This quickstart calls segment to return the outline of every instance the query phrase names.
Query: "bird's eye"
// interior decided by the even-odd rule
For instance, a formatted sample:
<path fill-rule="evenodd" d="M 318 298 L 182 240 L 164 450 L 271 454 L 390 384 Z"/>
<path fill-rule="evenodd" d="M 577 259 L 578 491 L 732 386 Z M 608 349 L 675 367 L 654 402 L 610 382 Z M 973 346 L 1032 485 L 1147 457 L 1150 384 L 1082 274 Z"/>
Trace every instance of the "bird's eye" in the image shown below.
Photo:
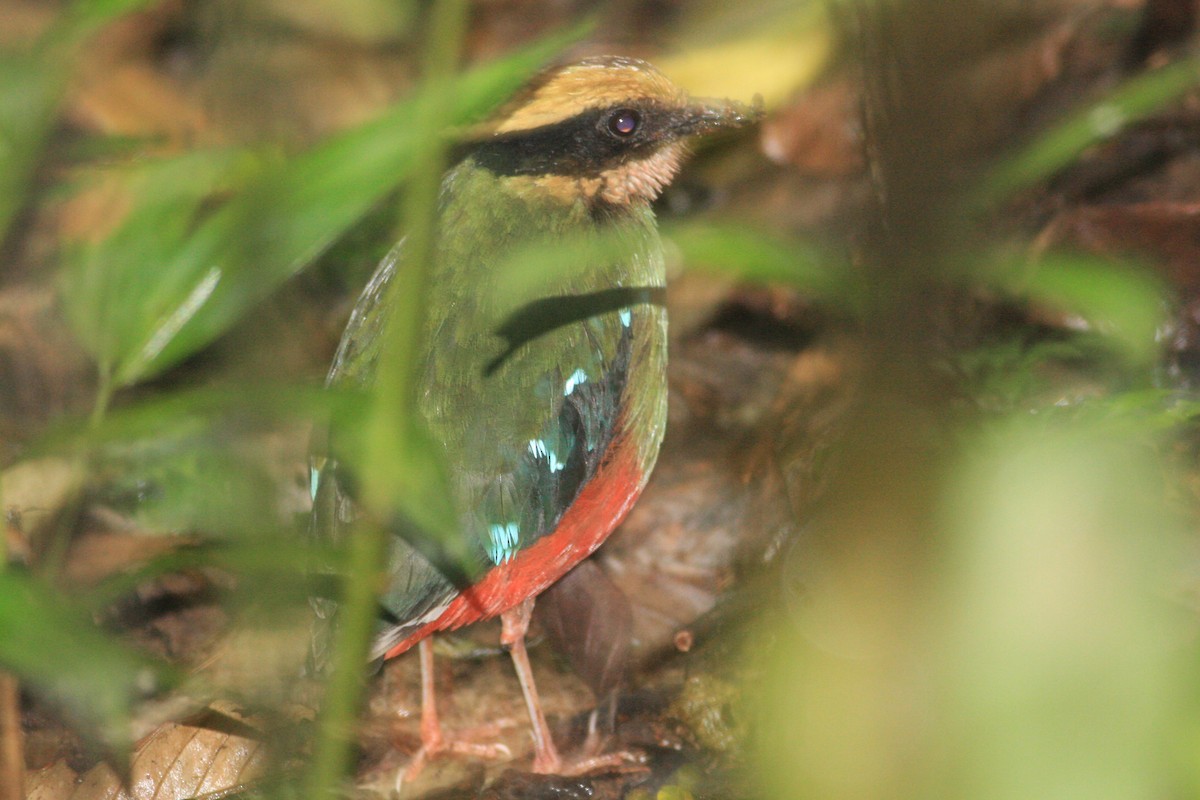
<path fill-rule="evenodd" d="M 622 138 L 629 137 L 637 131 L 641 121 L 640 116 L 636 110 L 626 108 L 616 110 L 610 115 L 607 125 L 610 132 L 614 135 Z"/>

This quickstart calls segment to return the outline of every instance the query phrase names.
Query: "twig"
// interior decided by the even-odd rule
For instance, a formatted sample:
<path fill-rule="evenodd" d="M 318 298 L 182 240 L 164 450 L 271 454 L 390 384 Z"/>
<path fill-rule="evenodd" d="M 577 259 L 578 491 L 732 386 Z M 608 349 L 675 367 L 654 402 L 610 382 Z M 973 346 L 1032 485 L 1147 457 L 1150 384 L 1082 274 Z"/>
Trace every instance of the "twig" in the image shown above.
<path fill-rule="evenodd" d="M 19 687 L 16 678 L 6 673 L 0 673 L 0 800 L 21 800 L 24 796 L 24 763 L 23 742 L 20 723 Z"/>

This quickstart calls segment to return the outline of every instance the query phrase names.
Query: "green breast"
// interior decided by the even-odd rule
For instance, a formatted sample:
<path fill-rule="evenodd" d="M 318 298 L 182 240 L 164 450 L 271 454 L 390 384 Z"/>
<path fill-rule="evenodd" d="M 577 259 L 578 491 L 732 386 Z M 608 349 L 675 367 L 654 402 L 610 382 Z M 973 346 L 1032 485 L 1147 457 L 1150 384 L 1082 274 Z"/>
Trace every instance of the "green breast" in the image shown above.
<path fill-rule="evenodd" d="M 651 210 L 644 206 L 596 216 L 584 202 L 566 203 L 497 177 L 467 161 L 449 175 L 443 187 L 440 239 L 426 334 L 425 390 L 420 408 L 435 438 L 443 441 L 454 481 L 465 535 L 478 542 L 484 565 L 501 563 L 549 532 L 600 462 L 618 418 L 630 433 L 646 473 L 652 467 L 665 424 L 666 319 L 663 308 L 642 303 L 561 326 L 518 347 L 492 372 L 487 368 L 507 347 L 496 331 L 529 303 L 555 297 L 569 298 L 619 287 L 662 287 L 665 281 L 661 247 Z M 509 256 L 534 242 L 578 243 L 583 237 L 610 237 L 615 232 L 621 245 L 604 255 L 569 257 L 534 278 Z"/>

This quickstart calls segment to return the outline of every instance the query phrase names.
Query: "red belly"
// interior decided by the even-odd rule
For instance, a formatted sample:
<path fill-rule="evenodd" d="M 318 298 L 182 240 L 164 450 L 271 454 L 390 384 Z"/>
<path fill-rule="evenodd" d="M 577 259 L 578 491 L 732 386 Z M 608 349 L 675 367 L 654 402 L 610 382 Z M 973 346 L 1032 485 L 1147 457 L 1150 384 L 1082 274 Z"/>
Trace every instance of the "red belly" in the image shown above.
<path fill-rule="evenodd" d="M 556 529 L 516 555 L 513 559 L 492 569 L 478 582 L 458 595 L 438 618 L 421 628 L 387 652 L 385 658 L 399 655 L 427 636 L 437 631 L 453 629 L 497 615 L 542 592 L 595 550 L 627 515 L 641 491 L 643 474 L 637 458 L 637 449 L 617 432 L 596 472 L 561 518 Z"/>

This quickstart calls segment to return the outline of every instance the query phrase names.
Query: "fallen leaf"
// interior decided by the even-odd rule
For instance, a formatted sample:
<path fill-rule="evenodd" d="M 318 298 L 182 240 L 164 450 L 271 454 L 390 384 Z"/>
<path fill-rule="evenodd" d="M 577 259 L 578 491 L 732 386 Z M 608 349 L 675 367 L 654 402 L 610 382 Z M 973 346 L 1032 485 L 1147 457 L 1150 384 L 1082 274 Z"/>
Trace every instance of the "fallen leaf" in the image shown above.
<path fill-rule="evenodd" d="M 827 17 L 802 4 L 789 13 L 779 15 L 749 35 L 701 45 L 693 43 L 677 54 L 656 58 L 655 63 L 667 76 L 696 96 L 731 98 L 747 101 L 754 95 L 761 95 L 768 110 L 777 107 L 800 87 L 807 85 L 825 66 L 831 56 L 834 45 L 834 30 Z"/>
<path fill-rule="evenodd" d="M 80 412 L 91 402 L 94 383 L 94 369 L 72 336 L 62 316 L 54 289 L 42 286 L 18 284 L 5 287 L 0 293 L 0 441 L 6 448 L 29 439 L 51 419 Z"/>
<path fill-rule="evenodd" d="M 31 461 L 21 462 L 0 473 L 0 502 L 6 519 L 26 540 L 35 540 L 53 521 L 80 489 L 83 476 L 81 466 L 78 462 L 63 458 L 48 457 Z"/>
<path fill-rule="evenodd" d="M 808 342 L 800 305 L 794 308 L 770 291 L 742 291 L 709 311 L 709 320 L 673 342 L 668 415 L 671 421 L 654 475 L 626 521 L 597 554 L 600 565 L 633 605 L 635 654 L 638 661 L 676 649 L 676 634 L 713 609 L 723 591 L 733 582 L 736 555 L 744 540 L 755 535 L 751 512 L 765 502 L 745 480 L 745 463 L 759 426 L 776 401 L 787 367 Z"/>
<path fill-rule="evenodd" d="M 1173 285 L 1189 298 L 1200 294 L 1200 202 L 1150 202 L 1083 207 L 1068 211 L 1051 222 L 1038 238 L 1039 250 L 1065 244 L 1099 255 L 1151 257 L 1152 262 Z"/>
<path fill-rule="evenodd" d="M 629 600 L 594 561 L 588 560 L 580 564 L 541 595 L 535 607 L 536 617 L 558 648 L 568 659 L 576 672 L 592 690 L 599 701 L 622 682 L 627 675 L 633 619 Z"/>
<path fill-rule="evenodd" d="M 25 778 L 26 800 L 67 800 L 71 797 L 79 778 L 77 773 L 64 761 L 59 761 L 42 769 L 27 773 Z"/>
<path fill-rule="evenodd" d="M 130 785 L 127 790 L 111 766 L 102 763 L 85 773 L 71 800 L 180 800 L 232 788 L 254 781 L 263 774 L 266 758 L 264 743 L 246 733 L 253 727 L 232 705 L 216 704 L 193 723 L 172 723 L 161 726 L 139 744 L 130 767 Z M 240 728 L 237 732 L 229 732 L 230 727 Z"/>
<path fill-rule="evenodd" d="M 765 155 L 776 163 L 796 166 L 802 173 L 822 176 L 837 176 L 857 173 L 864 168 L 859 89 L 849 78 L 843 77 L 805 91 L 762 126 L 761 146 Z"/>

